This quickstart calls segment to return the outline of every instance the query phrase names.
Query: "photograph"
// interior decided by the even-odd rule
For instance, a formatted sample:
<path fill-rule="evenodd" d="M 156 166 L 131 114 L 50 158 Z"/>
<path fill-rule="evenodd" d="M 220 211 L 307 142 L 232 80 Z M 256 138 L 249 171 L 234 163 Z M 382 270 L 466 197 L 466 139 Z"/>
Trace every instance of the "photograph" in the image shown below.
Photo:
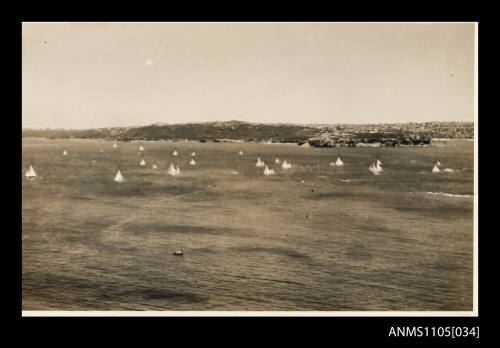
<path fill-rule="evenodd" d="M 477 22 L 21 22 L 22 181 L 21 282 L 21 316 L 478 316 L 478 216 Z"/>

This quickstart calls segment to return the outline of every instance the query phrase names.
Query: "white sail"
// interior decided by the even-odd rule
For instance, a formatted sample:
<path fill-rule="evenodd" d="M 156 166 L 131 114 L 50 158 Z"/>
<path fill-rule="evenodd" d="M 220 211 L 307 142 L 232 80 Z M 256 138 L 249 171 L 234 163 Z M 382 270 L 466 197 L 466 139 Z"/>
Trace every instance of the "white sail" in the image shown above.
<path fill-rule="evenodd" d="M 143 159 L 141 159 L 140 164 L 140 166 L 145 166 L 146 164 L 145 160 Z"/>
<path fill-rule="evenodd" d="M 442 171 L 447 172 L 454 172 L 454 170 L 450 168 L 446 168 Z"/>
<path fill-rule="evenodd" d="M 432 172 L 435 173 L 436 173 L 441 171 L 437 164 L 436 163 L 433 167 Z"/>
<path fill-rule="evenodd" d="M 173 155 L 174 156 L 178 156 L 178 154 L 177 150 L 174 150 Z"/>
<path fill-rule="evenodd" d="M 240 149 L 239 154 L 241 157 L 243 154 L 243 153 Z"/>
<path fill-rule="evenodd" d="M 153 169 L 157 169 L 157 165 L 155 164 L 153 164 L 152 167 Z"/>
<path fill-rule="evenodd" d="M 25 177 L 28 178 L 36 177 L 37 176 L 31 164 L 30 167 L 26 173 L 25 172 Z"/>
<path fill-rule="evenodd" d="M 115 182 L 119 182 L 120 183 L 124 181 L 124 179 L 120 171 L 121 170 L 118 170 L 116 176 L 115 174 L 114 180 Z"/>
<path fill-rule="evenodd" d="M 262 161 L 261 160 L 259 156 L 258 159 L 256 163 L 256 166 L 259 167 L 264 167 L 265 165 L 266 164 Z"/>
<path fill-rule="evenodd" d="M 276 158 L 275 161 L 276 164 L 279 164 L 280 162 L 279 158 Z"/>
<path fill-rule="evenodd" d="M 176 173 L 179 174 L 180 174 L 180 170 L 178 164 L 176 168 Z"/>
<path fill-rule="evenodd" d="M 267 167 L 269 166 L 265 166 L 265 169 L 263 173 L 265 175 L 269 175 L 273 174 L 273 170 L 271 170 Z"/>
<path fill-rule="evenodd" d="M 377 158 L 376 165 L 378 167 L 380 167 L 382 164 L 382 162 L 378 159 Z"/>
<path fill-rule="evenodd" d="M 335 167 L 335 163 L 334 162 L 330 162 L 329 165 L 329 166 L 334 167 Z"/>
<path fill-rule="evenodd" d="M 339 156 L 337 160 L 335 163 L 336 166 L 343 166 L 344 164 L 342 160 L 341 160 Z"/>
<path fill-rule="evenodd" d="M 436 164 L 437 166 L 441 166 L 441 162 L 438 160 Z"/>
<path fill-rule="evenodd" d="M 195 159 L 193 157 L 190 162 L 190 165 L 194 165 L 197 163 L 193 160 Z"/>
<path fill-rule="evenodd" d="M 142 145 L 139 147 L 139 151 L 144 151 L 145 150 L 143 146 Z"/>
<path fill-rule="evenodd" d="M 195 157 L 196 155 L 195 151 L 194 153 L 193 151 L 191 154 L 192 157 Z"/>
<path fill-rule="evenodd" d="M 379 161 L 377 159 L 377 162 L 370 165 L 369 168 L 370 172 L 371 172 L 375 175 L 379 175 L 383 170 L 383 168 L 379 165 Z"/>
<path fill-rule="evenodd" d="M 168 169 L 167 173 L 170 175 L 176 175 L 177 173 L 177 171 L 173 164 L 174 163 L 171 163 Z"/>
<path fill-rule="evenodd" d="M 63 154 L 65 157 L 68 153 L 65 149 L 62 154 Z"/>
<path fill-rule="evenodd" d="M 291 163 L 286 161 L 285 159 L 282 164 L 282 168 L 285 169 L 290 169 L 292 167 Z"/>
<path fill-rule="evenodd" d="M 118 146 L 116 142 L 115 142 L 112 147 L 114 148 L 118 148 L 116 147 Z"/>

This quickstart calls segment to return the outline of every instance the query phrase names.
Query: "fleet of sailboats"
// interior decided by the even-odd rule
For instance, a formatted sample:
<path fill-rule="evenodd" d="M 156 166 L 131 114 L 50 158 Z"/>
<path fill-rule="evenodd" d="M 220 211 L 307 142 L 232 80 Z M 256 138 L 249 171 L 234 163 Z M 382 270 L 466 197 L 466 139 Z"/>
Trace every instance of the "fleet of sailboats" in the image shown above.
<path fill-rule="evenodd" d="M 383 172 L 382 161 L 378 158 L 369 166 L 369 171 L 375 175 L 379 175 Z M 260 157 L 257 157 L 256 167 L 265 167 L 263 173 L 265 176 L 276 174 L 275 170 L 264 163 Z M 443 172 L 452 173 L 456 171 L 450 168 L 440 169 L 441 163 L 439 160 L 433 165 L 432 172 L 435 173 Z M 173 176 L 181 174 L 179 165 L 174 165 L 174 162 L 171 162 L 166 173 Z M 281 164 L 282 169 L 288 169 L 292 168 L 292 164 L 286 160 L 281 161 L 279 158 L 275 158 L 274 163 L 277 164 Z M 25 178 L 31 178 L 38 177 L 31 163 L 25 174 Z M 344 162 L 339 155 L 335 162 L 330 162 L 328 166 L 337 167 L 344 166 Z M 146 166 L 146 162 L 143 154 L 145 149 L 143 145 L 139 145 L 139 153 L 143 155 L 139 164 L 141 166 Z M 113 180 L 120 183 L 125 180 L 119 168 Z M 191 154 L 191 159 L 189 163 L 192 167 L 196 165 L 195 158 L 196 154 L 193 150 Z M 172 154 L 175 158 L 179 154 L 177 150 L 174 150 Z M 235 170 L 231 170 L 230 173 L 235 175 L 240 174 Z M 152 169 L 158 169 L 157 163 L 152 164 Z M 64 156 L 68 155 L 68 152 L 65 148 L 62 153 Z M 117 148 L 118 146 L 116 141 L 113 142 L 113 148 Z M 239 156 L 243 156 L 243 150 L 238 151 Z M 101 148 L 98 152 L 102 153 L 105 151 Z M 93 159 L 91 163 L 95 164 L 97 160 Z"/>

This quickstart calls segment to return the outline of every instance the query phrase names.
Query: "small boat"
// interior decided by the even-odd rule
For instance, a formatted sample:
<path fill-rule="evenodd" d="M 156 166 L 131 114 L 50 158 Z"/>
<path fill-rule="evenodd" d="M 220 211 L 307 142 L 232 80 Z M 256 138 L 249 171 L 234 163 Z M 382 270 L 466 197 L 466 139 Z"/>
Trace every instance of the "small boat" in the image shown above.
<path fill-rule="evenodd" d="M 120 183 L 124 181 L 124 179 L 120 171 L 121 170 L 118 170 L 116 175 L 114 179 L 114 181 Z"/>
<path fill-rule="evenodd" d="M 182 256 L 183 254 L 182 250 L 176 250 L 173 254 L 173 255 L 178 256 Z"/>
<path fill-rule="evenodd" d="M 29 179 L 29 178 L 33 178 L 37 176 L 31 164 L 30 167 L 28 171 L 26 172 L 25 177 Z"/>

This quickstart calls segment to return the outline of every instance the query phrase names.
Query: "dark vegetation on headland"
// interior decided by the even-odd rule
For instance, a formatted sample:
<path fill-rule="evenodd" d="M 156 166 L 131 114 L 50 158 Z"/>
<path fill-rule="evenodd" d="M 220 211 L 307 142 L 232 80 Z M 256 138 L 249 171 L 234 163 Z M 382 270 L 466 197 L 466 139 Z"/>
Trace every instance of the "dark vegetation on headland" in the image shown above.
<path fill-rule="evenodd" d="M 359 144 L 379 144 L 383 146 L 418 145 L 430 144 L 433 139 L 444 138 L 450 139 L 457 138 L 467 138 L 472 139 L 474 135 L 474 124 L 470 122 L 438 122 L 391 124 L 350 124 L 316 125 L 275 124 L 249 123 L 239 121 L 191 123 L 181 124 L 156 124 L 139 127 L 123 127 L 77 130 L 55 129 L 45 129 L 39 130 L 23 129 L 22 137 L 44 137 L 52 139 L 66 139 L 70 138 L 93 139 L 103 139 L 125 141 L 148 140 L 196 140 L 201 142 L 228 141 L 263 142 L 309 144 L 316 147 L 345 146 L 355 146 Z"/>

